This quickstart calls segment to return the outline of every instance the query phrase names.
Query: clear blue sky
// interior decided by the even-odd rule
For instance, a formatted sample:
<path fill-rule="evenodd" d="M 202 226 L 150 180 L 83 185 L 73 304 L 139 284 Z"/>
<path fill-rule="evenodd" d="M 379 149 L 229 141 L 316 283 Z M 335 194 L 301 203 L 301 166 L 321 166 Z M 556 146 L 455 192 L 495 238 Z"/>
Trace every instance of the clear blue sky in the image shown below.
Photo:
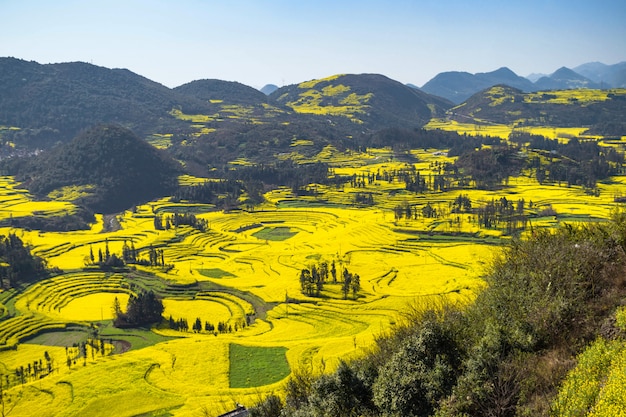
<path fill-rule="evenodd" d="M 404 83 L 423 84 L 441 71 L 488 72 L 505 65 L 523 77 L 533 72 L 550 73 L 562 66 L 573 67 L 593 60 L 611 64 L 626 60 L 626 0 L 526 0 L 443 1 L 437 0 L 333 0 L 304 1 L 294 0 L 77 0 L 0 0 L 0 56 L 8 56 L 45 63 L 83 61 L 110 68 L 125 68 L 170 87 L 198 79 L 211 78 L 240 82 L 258 88 L 269 83 L 285 85 L 341 73 L 379 73 Z"/>

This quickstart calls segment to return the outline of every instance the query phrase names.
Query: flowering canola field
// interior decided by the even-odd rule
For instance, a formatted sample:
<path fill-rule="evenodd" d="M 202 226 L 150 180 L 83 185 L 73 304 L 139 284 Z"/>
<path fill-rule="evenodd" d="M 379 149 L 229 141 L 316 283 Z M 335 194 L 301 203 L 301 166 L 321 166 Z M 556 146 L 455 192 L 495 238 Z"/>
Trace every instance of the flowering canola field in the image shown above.
<path fill-rule="evenodd" d="M 245 367 L 233 367 L 229 360 L 233 345 L 243 346 L 270 361 L 282 361 L 289 370 L 303 369 L 315 373 L 333 370 L 339 360 L 360 356 L 371 347 L 376 336 L 387 332 L 403 320 L 402 312 L 410 306 L 442 301 L 468 303 L 484 285 L 480 275 L 492 256 L 501 232 L 480 229 L 467 213 L 460 215 L 457 223 L 435 219 L 395 219 L 392 209 L 398 204 L 433 205 L 443 210 L 458 196 L 458 191 L 421 196 L 405 192 L 401 183 L 381 183 L 368 185 L 377 203 L 370 207 L 355 207 L 352 196 L 364 190 L 346 186 L 341 189 L 317 188 L 325 200 L 315 202 L 316 197 L 295 197 L 285 188 L 266 193 L 266 202 L 254 211 L 221 212 L 206 210 L 196 216 L 207 220 L 210 228 L 204 233 L 187 226 L 161 230 L 154 229 L 154 215 L 183 210 L 191 205 L 158 200 L 118 215 L 119 229 L 109 231 L 100 215 L 90 230 L 70 232 L 39 232 L 2 227 L 0 234 L 15 233 L 31 247 L 33 252 L 64 272 L 29 286 L 20 293 L 10 290 L 0 293 L 0 302 L 6 315 L 0 323 L 0 376 L 11 379 L 20 366 L 51 367 L 44 378 L 25 380 L 5 388 L 5 409 L 12 415 L 62 416 L 107 414 L 112 415 L 216 415 L 233 408 L 235 402 L 251 405 L 263 394 L 279 393 L 290 372 L 267 373 L 264 385 L 254 386 L 254 375 L 232 375 L 247 372 Z M 601 197 L 591 197 L 576 188 L 540 185 L 528 177 L 512 178 L 506 191 L 469 191 L 475 204 L 508 195 L 534 202 L 538 208 L 549 205 L 562 215 L 607 217 L 613 206 L 612 197 L 622 186 L 620 178 L 601 186 Z M 230 332 L 173 330 L 164 324 L 142 333 L 131 333 L 111 327 L 113 301 L 117 298 L 122 306 L 138 288 L 153 289 L 164 297 L 165 319 L 222 323 L 236 330 Z M 170 269 L 137 266 L 135 270 L 108 272 L 83 268 L 94 253 L 106 250 L 118 254 L 130 243 L 137 249 L 160 248 Z M 327 284 L 319 298 L 302 295 L 299 278 L 301 269 L 323 262 L 334 263 L 340 273 L 345 269 L 360 276 L 360 291 L 344 298 L 340 284 Z M 71 203 L 35 202 L 7 176 L 0 183 L 0 217 L 9 218 L 14 206 L 20 212 L 71 210 Z M 335 168 L 339 174 L 360 174 L 404 165 L 385 157 L 385 153 L 373 153 L 353 164 Z M 70 350 L 79 337 L 96 334 L 116 348 L 113 355 L 89 345 L 78 360 L 67 362 Z M 415 151 L 417 169 L 427 173 L 433 161 L 449 161 L 445 155 Z M 538 227 L 553 225 L 558 219 L 548 218 L 535 221 Z M 237 376 L 246 388 L 232 387 L 231 379 Z"/>

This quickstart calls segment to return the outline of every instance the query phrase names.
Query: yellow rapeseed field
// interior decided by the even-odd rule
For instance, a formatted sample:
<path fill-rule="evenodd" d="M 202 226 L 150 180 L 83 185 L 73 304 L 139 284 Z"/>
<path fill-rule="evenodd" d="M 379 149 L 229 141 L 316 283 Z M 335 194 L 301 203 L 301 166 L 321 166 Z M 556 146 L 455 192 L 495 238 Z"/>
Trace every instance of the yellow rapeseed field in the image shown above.
<path fill-rule="evenodd" d="M 123 307 L 135 288 L 130 285 L 136 280 L 140 288 L 169 289 L 164 299 L 165 317 L 185 318 L 191 327 L 196 318 L 209 323 L 227 322 L 238 329 L 230 333 L 182 332 L 159 326 L 150 333 L 161 338 L 150 343 L 147 333 L 141 335 L 145 347 L 123 352 L 118 342 L 118 354 L 103 357 L 89 351 L 87 361 L 67 366 L 65 346 L 20 343 L 15 350 L 0 351 L 0 374 L 12 374 L 19 365 L 40 360 L 46 351 L 56 360 L 56 369 L 51 375 L 8 388 L 12 415 L 73 416 L 103 413 L 119 415 L 166 414 L 179 416 L 216 415 L 232 408 L 235 402 L 250 405 L 263 394 L 280 391 L 286 379 L 253 388 L 230 388 L 229 347 L 232 343 L 254 348 L 284 348 L 288 367 L 318 373 L 334 369 L 340 360 L 360 356 L 371 347 L 377 335 L 386 333 L 402 322 L 404 310 L 433 302 L 469 303 L 484 285 L 481 276 L 498 248 L 496 242 L 508 239 L 500 230 L 481 229 L 471 213 L 458 214 L 453 222 L 447 218 L 396 219 L 393 210 L 398 205 L 410 205 L 420 210 L 428 203 L 445 214 L 460 190 L 420 195 L 406 192 L 401 181 L 376 180 L 356 188 L 348 184 L 341 188 L 316 186 L 320 196 L 296 197 L 286 187 L 267 192 L 265 203 L 251 211 L 216 212 L 212 207 L 160 199 L 116 215 L 120 230 L 108 231 L 101 215 L 90 230 L 69 232 L 39 232 L 2 227 L 0 234 L 16 233 L 52 266 L 64 272 L 29 286 L 20 295 L 0 294 L 2 303 L 15 316 L 0 322 L 0 345 L 42 333 L 63 340 L 61 330 L 104 328 L 112 316 L 113 299 L 117 297 Z M 599 185 L 599 197 L 587 195 L 578 187 L 538 184 L 530 175 L 511 179 L 507 187 L 495 191 L 464 190 L 476 206 L 505 196 L 514 201 L 524 199 L 531 214 L 551 206 L 559 215 L 533 219 L 533 227 L 548 227 L 569 219 L 606 218 L 614 207 L 613 198 L 624 187 L 621 177 Z M 436 174 L 439 165 L 454 160 L 440 152 L 425 150 L 411 152 L 417 159 L 415 163 L 398 162 L 389 150 L 371 150 L 361 153 L 340 152 L 328 146 L 316 157 L 333 163 L 336 175 L 365 175 L 414 167 L 423 175 Z M 149 248 L 161 248 L 168 268 L 137 266 L 135 271 L 112 273 L 82 269 L 107 250 L 120 256 L 124 244 L 131 244 L 145 257 Z M 360 276 L 360 290 L 343 294 L 340 283 L 327 282 L 320 298 L 303 295 L 299 279 L 301 269 L 324 263 L 335 266 L 339 282 L 344 270 Z M 35 209 L 55 214 L 61 207 L 72 209 L 71 203 L 35 202 L 7 176 L 0 182 L 0 216 L 9 217 L 15 207 L 19 213 L 32 213 Z M 154 216 L 191 209 L 210 226 L 205 233 L 186 226 L 155 231 Z M 354 195 L 371 192 L 376 203 L 369 208 L 354 205 Z M 188 176 L 179 178 L 181 184 L 199 184 L 206 179 Z M 306 139 L 294 139 L 294 147 L 307 146 Z M 249 315 L 251 325 L 241 328 Z M 206 290 L 192 292 L 197 284 Z M 278 227 L 283 233 L 269 234 Z"/>

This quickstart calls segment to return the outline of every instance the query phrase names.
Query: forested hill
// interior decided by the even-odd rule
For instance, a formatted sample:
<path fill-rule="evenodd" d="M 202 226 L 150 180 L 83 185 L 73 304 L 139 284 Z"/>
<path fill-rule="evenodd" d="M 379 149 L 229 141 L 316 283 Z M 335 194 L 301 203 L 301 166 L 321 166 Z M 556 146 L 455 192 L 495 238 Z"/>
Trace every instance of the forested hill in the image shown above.
<path fill-rule="evenodd" d="M 281 104 L 288 106 L 298 113 L 318 114 L 333 117 L 342 117 L 358 124 L 362 124 L 364 128 L 374 130 L 389 127 L 420 127 L 427 123 L 431 118 L 441 114 L 453 105 L 448 100 L 425 93 L 378 74 L 363 74 L 357 75 L 350 74 L 346 75 L 337 75 L 322 79 L 313 80 L 280 88 L 271 94 L 270 98 Z"/>
<path fill-rule="evenodd" d="M 47 147 L 57 141 L 68 141 L 80 131 L 98 123 L 117 123 L 130 128 L 141 136 L 163 129 L 172 131 L 183 124 L 168 114 L 174 106 L 193 113 L 207 111 L 206 104 L 192 97 L 180 94 L 164 86 L 124 69 L 110 69 L 79 62 L 43 65 L 13 58 L 0 58 L 0 125 L 20 128 L 15 141 L 21 144 L 28 141 L 34 147 Z"/>
<path fill-rule="evenodd" d="M 12 58 L 0 58 L 0 155 L 5 156 L 16 153 L 50 148 L 57 143 L 66 143 L 79 132 L 100 123 L 114 123 L 130 129 L 143 139 L 167 136 L 168 142 L 160 144 L 177 157 L 189 162 L 191 166 L 203 166 L 238 157 L 262 158 L 289 151 L 294 137 L 313 143 L 307 151 L 318 152 L 329 143 L 341 148 L 354 136 L 368 134 L 387 127 L 414 128 L 423 126 L 432 116 L 441 115 L 452 103 L 416 90 L 381 75 L 369 74 L 336 76 L 285 87 L 269 96 L 243 84 L 218 80 L 198 80 L 171 89 L 123 69 L 110 69 L 79 62 L 46 65 Z"/>
<path fill-rule="evenodd" d="M 237 82 L 225 81 L 214 79 L 205 79 L 203 80 L 198 80 L 173 88 L 176 92 L 208 102 L 218 103 L 225 102 L 229 104 L 257 105 L 262 104 L 267 102 L 267 96 L 259 90 L 253 88 Z"/>
<path fill-rule="evenodd" d="M 170 158 L 140 139 L 129 130 L 115 125 L 99 125 L 82 133 L 66 144 L 27 160 L 18 160 L 8 167 L 10 173 L 16 175 L 36 195 L 45 195 L 55 190 L 61 190 L 65 187 L 73 187 L 72 191 L 78 195 L 76 202 L 81 204 L 97 212 L 106 213 L 118 212 L 139 203 L 170 194 L 177 184 L 176 180 L 180 167 Z"/>
<path fill-rule="evenodd" d="M 600 90 L 587 89 L 544 91 L 529 93 L 504 85 L 498 85 L 477 93 L 461 104 L 449 110 L 448 116 L 460 122 L 469 122 L 473 121 L 506 124 L 516 124 L 520 127 L 531 126 L 589 127 L 589 133 L 610 136 L 619 136 L 626 135 L 626 89 Z"/>

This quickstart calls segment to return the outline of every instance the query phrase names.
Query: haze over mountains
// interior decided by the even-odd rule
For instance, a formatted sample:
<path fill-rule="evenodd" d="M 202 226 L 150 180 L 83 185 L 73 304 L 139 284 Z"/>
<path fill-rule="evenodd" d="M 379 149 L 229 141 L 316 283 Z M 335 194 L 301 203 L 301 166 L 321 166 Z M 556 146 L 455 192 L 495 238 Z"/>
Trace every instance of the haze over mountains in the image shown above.
<path fill-rule="evenodd" d="M 562 67 L 550 75 L 538 74 L 532 74 L 527 78 L 518 75 L 509 69 L 504 67 L 491 72 L 471 74 L 466 72 L 453 71 L 440 73 L 421 87 L 422 90 L 431 94 L 446 98 L 456 104 L 463 102 L 474 94 L 480 91 L 498 84 L 503 84 L 528 92 L 550 90 L 584 88 L 626 88 L 626 61 L 612 65 L 608 65 L 596 62 L 584 64 L 572 69 Z"/>

